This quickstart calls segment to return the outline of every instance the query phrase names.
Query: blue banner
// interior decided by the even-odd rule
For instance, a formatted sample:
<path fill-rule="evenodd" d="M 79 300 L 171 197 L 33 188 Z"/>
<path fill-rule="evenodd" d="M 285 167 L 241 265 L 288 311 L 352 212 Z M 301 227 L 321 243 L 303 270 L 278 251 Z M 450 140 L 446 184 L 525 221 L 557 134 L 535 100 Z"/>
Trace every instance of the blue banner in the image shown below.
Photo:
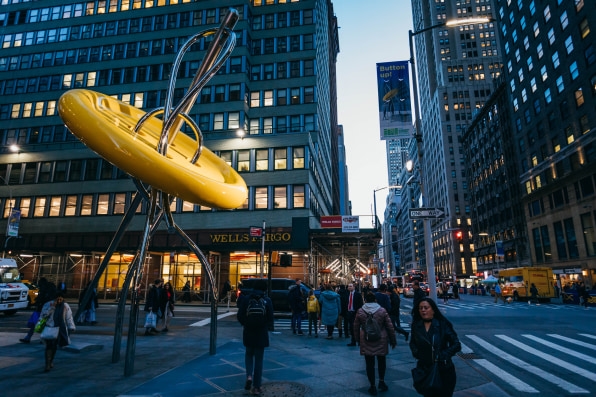
<path fill-rule="evenodd" d="M 382 140 L 393 139 L 409 138 L 413 135 L 412 112 L 410 96 L 409 71 L 408 61 L 394 61 L 396 62 L 376 63 L 377 74 L 380 130 L 380 136 Z"/>
<path fill-rule="evenodd" d="M 12 209 L 8 219 L 7 230 L 7 236 L 10 237 L 17 237 L 18 235 L 21 212 L 19 209 Z"/>

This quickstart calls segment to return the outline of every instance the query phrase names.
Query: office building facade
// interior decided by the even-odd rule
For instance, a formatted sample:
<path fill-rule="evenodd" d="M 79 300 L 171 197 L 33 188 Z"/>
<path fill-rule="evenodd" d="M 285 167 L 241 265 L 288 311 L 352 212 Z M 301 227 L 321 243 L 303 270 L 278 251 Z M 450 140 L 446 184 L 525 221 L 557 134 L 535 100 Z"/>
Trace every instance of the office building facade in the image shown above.
<path fill-rule="evenodd" d="M 26 277 L 64 278 L 74 289 L 82 286 L 94 273 L 137 189 L 128 175 L 85 147 L 65 128 L 57 113 L 58 98 L 67 90 L 78 88 L 98 91 L 146 111 L 163 106 L 174 57 L 189 37 L 200 31 L 215 28 L 230 7 L 239 11 L 236 48 L 220 71 L 205 85 L 189 115 L 202 130 L 205 146 L 222 158 L 245 179 L 249 192 L 245 203 L 236 210 L 219 210 L 176 199 L 171 205 L 176 221 L 208 255 L 222 282 L 260 273 L 261 239 L 249 237 L 249 227 L 266 225 L 264 263 L 279 264 L 278 254 L 294 254 L 290 267 L 274 268 L 281 277 L 308 277 L 316 283 L 316 258 L 308 242 L 309 229 L 317 229 L 319 216 L 340 213 L 338 133 L 335 78 L 335 64 L 339 47 L 336 21 L 331 0 L 218 0 L 116 0 L 32 2 L 23 0 L 0 3 L 1 49 L 0 59 L 0 163 L 2 219 L 7 220 L 12 209 L 20 209 L 19 237 L 4 238 L 4 249 L 17 255 Z M 204 288 L 199 262 L 180 239 L 163 227 L 154 234 L 144 274 L 148 283 L 157 276 L 171 280 L 179 288 L 188 280 L 198 289 Z M 139 209 L 98 287 L 106 296 L 120 288 L 131 259 L 139 245 L 146 209 L 145 203 Z M 174 93 L 175 103 L 184 95 L 210 43 L 210 35 L 195 43 L 181 64 Z"/>

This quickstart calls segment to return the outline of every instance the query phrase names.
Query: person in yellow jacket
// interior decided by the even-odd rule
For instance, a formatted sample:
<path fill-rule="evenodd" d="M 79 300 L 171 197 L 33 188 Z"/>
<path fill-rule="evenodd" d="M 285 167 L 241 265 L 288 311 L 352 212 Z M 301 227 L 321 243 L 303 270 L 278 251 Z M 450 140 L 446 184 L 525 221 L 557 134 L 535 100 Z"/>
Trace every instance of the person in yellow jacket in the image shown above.
<path fill-rule="evenodd" d="M 320 311 L 320 307 L 318 299 L 314 296 L 314 290 L 310 289 L 307 301 L 308 325 L 308 336 L 312 336 L 312 328 L 314 327 L 315 338 L 318 338 L 318 319 Z"/>

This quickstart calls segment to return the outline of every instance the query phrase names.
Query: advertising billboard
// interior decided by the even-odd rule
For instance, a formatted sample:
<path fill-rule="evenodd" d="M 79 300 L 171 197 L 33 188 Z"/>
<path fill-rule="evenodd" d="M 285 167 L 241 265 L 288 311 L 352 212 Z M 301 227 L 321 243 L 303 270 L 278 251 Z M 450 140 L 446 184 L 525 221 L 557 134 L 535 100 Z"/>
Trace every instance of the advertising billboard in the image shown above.
<path fill-rule="evenodd" d="M 393 61 L 395 62 L 377 63 L 376 66 L 377 72 L 378 94 L 380 129 L 380 136 L 381 140 L 408 138 L 412 137 L 413 133 L 412 114 L 412 109 L 411 104 L 408 61 Z"/>

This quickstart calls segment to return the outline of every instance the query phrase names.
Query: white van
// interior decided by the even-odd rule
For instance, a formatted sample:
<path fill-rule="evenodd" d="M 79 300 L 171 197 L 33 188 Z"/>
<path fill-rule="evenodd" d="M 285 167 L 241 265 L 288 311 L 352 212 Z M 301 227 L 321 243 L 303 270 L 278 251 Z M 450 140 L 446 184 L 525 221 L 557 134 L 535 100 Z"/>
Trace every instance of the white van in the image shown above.
<path fill-rule="evenodd" d="M 0 261 L 0 312 L 2 312 L 6 315 L 13 315 L 20 309 L 26 309 L 28 306 L 28 302 L 27 298 L 28 294 L 28 288 L 20 279 L 20 275 L 18 267 L 14 259 L 6 258 L 2 258 Z"/>

